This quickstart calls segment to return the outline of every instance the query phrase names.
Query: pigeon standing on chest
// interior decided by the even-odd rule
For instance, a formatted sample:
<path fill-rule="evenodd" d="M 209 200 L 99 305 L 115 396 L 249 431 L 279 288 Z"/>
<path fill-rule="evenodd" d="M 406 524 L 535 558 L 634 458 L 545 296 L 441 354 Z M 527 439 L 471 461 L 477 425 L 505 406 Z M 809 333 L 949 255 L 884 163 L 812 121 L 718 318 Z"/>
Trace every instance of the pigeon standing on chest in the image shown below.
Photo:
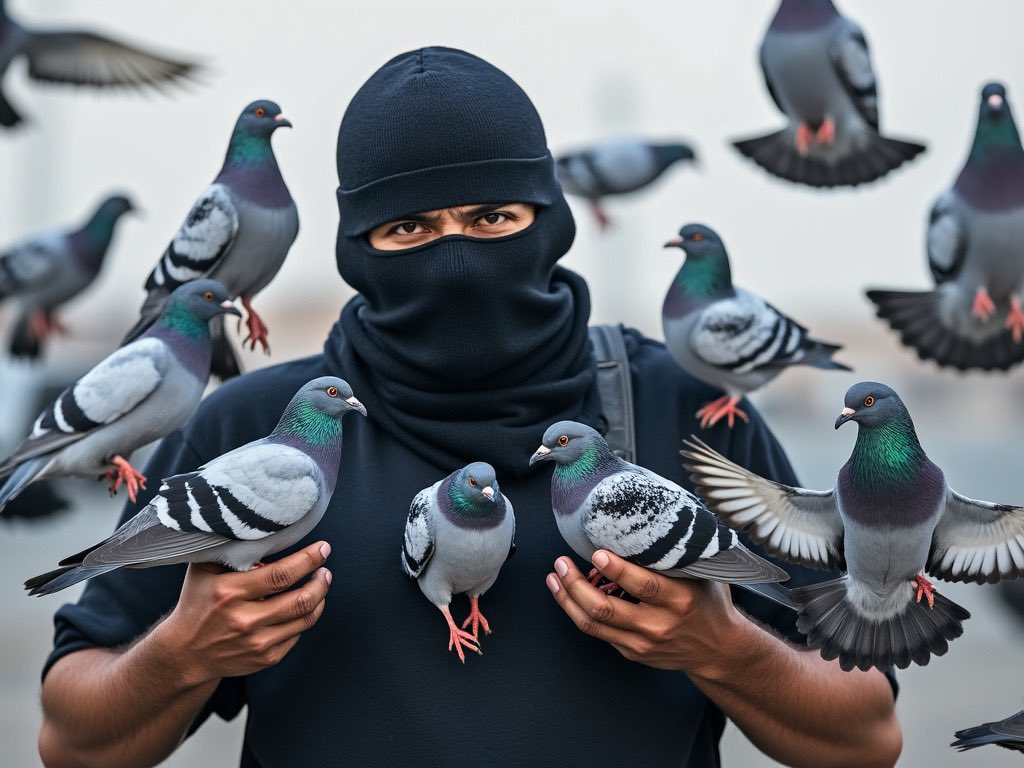
<path fill-rule="evenodd" d="M 976 132 L 966 161 L 952 187 L 942 194 L 931 209 L 927 232 L 928 263 L 936 286 L 932 291 L 867 290 L 867 297 L 877 305 L 877 314 L 899 333 L 904 344 L 916 350 L 920 358 L 962 370 L 1007 370 L 1024 359 L 1024 151 L 1003 84 L 992 82 L 982 88 Z"/>
<path fill-rule="evenodd" d="M 168 293 L 178 286 L 204 276 L 222 281 L 232 297 L 239 297 L 247 314 L 248 342 L 253 350 L 258 342 L 269 353 L 266 324 L 251 306 L 252 298 L 270 283 L 281 267 L 299 229 L 297 209 L 280 172 L 271 142 L 272 133 L 281 127 L 292 127 L 273 101 L 260 100 L 247 105 L 236 121 L 222 168 L 213 183 L 199 197 L 145 283 L 147 297 L 140 311 L 141 318 L 125 337 L 125 343 L 137 338 L 158 314 Z M 213 374 L 223 379 L 241 372 L 221 324 L 213 326 L 214 339 Z"/>
<path fill-rule="evenodd" d="M 696 414 L 703 427 L 711 427 L 724 417 L 731 429 L 736 417 L 747 420 L 747 416 L 737 405 L 744 395 L 763 386 L 789 366 L 804 365 L 833 370 L 850 370 L 846 366 L 833 360 L 832 355 L 842 347 L 812 339 L 806 329 L 757 296 L 733 285 L 728 255 L 718 234 L 705 225 L 689 224 L 679 229 L 679 236 L 666 243 L 664 247 L 678 247 L 686 253 L 686 260 L 670 286 L 663 304 L 662 319 L 667 348 L 676 362 L 686 371 L 705 382 L 725 391 L 723 396 L 701 408 Z"/>
<path fill-rule="evenodd" d="M 490 627 L 479 606 L 480 597 L 495 583 L 503 563 L 514 554 L 515 519 L 511 502 L 500 492 L 493 467 L 485 462 L 475 462 L 466 466 L 418 493 L 412 502 L 404 534 L 402 566 L 407 575 L 416 580 L 427 599 L 440 610 L 448 626 L 448 651 L 455 649 L 461 662 L 465 661 L 464 649 L 480 654 L 480 628 L 490 635 Z M 459 628 L 451 615 L 450 606 L 453 595 L 463 593 L 469 597 L 471 613 Z"/>

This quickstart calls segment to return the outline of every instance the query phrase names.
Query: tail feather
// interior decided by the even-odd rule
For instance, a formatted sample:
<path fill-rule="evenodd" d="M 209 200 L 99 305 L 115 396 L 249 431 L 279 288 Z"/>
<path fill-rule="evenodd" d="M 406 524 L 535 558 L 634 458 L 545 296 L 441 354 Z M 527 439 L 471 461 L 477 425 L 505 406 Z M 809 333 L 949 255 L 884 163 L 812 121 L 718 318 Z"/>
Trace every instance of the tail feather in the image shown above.
<path fill-rule="evenodd" d="M 793 610 L 797 610 L 797 604 L 792 595 L 791 590 L 776 583 L 762 583 L 758 584 L 743 583 L 734 585 L 759 595 L 776 603 L 782 606 Z"/>
<path fill-rule="evenodd" d="M 841 350 L 842 346 L 810 339 L 810 345 L 804 352 L 804 357 L 796 363 L 821 369 L 851 371 L 850 367 L 831 358 L 834 354 Z"/>
<path fill-rule="evenodd" d="M 970 612 L 936 592 L 934 607 L 912 601 L 902 613 L 888 619 L 876 621 L 861 616 L 847 600 L 847 577 L 839 579 L 789 590 L 798 607 L 797 628 L 808 637 L 808 646 L 820 649 L 823 659 L 838 659 L 842 668 L 848 671 L 855 667 L 865 670 L 875 667 L 883 670 L 893 666 L 905 669 L 912 662 L 925 666 L 932 655 L 941 656 L 948 650 L 948 642 L 963 633 L 962 622 L 970 617 Z"/>
<path fill-rule="evenodd" d="M 12 471 L 6 481 L 0 489 L 0 514 L 7 503 L 13 499 L 42 472 L 49 460 L 49 456 L 43 456 L 24 461 Z"/>
<path fill-rule="evenodd" d="M 738 150 L 770 173 L 783 179 L 818 187 L 854 186 L 878 179 L 924 151 L 925 145 L 884 137 L 872 132 L 870 143 L 855 153 L 832 162 L 816 157 L 801 155 L 795 148 L 789 131 L 785 129 L 768 135 L 732 142 Z"/>
<path fill-rule="evenodd" d="M 998 732 L 1005 729 L 1008 720 L 984 723 L 980 725 L 956 731 L 954 735 L 958 739 L 949 745 L 955 747 L 961 752 L 982 746 L 994 744 L 1007 749 L 1024 753 L 1024 736 L 1007 734 Z M 1011 718 L 1015 720 L 1020 717 L 1021 712 Z"/>
<path fill-rule="evenodd" d="M 210 321 L 210 325 L 212 345 L 211 374 L 223 381 L 241 374 L 241 367 L 236 353 L 226 332 L 224 316 L 217 316 Z"/>
<path fill-rule="evenodd" d="M 1010 331 L 1003 329 L 996 330 L 988 337 L 973 339 L 958 335 L 942 321 L 939 310 L 939 297 L 935 291 L 896 291 L 872 289 L 866 292 L 867 297 L 876 305 L 878 317 L 886 321 L 900 336 L 903 344 L 915 350 L 922 360 L 932 360 L 939 365 L 965 371 L 973 369 L 990 370 L 1006 370 L 1024 361 L 1024 344 L 1015 342 Z"/>
<path fill-rule="evenodd" d="M 51 594 L 69 587 L 88 579 L 121 567 L 120 565 L 111 565 L 94 568 L 88 568 L 75 565 L 61 567 L 43 574 L 28 579 L 23 585 L 31 596 L 39 596 Z"/>
<path fill-rule="evenodd" d="M 41 352 L 41 342 L 32 330 L 30 320 L 30 313 L 21 313 L 16 322 L 9 344 L 10 355 L 15 358 L 37 359 Z"/>

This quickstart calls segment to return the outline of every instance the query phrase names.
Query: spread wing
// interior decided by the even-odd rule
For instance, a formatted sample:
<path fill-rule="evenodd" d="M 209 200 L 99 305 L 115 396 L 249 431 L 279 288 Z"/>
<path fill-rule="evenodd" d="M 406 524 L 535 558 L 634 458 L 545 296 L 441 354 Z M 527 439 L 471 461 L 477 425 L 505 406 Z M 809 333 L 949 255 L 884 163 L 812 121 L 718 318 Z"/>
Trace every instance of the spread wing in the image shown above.
<path fill-rule="evenodd" d="M 780 101 L 776 90 L 771 81 L 769 76 L 765 58 L 765 48 L 762 43 L 759 53 L 759 61 L 763 76 L 765 85 L 768 91 L 770 97 L 779 111 L 785 113 L 785 111 Z"/>
<path fill-rule="evenodd" d="M 830 55 L 836 74 L 860 115 L 876 132 L 879 128 L 877 85 L 876 79 L 871 63 L 867 41 L 860 27 L 847 19 L 843 23 L 832 42 L 830 49 Z"/>
<path fill-rule="evenodd" d="M 833 489 L 825 492 L 792 487 L 765 479 L 743 468 L 722 456 L 694 436 L 685 442 L 687 449 L 682 452 L 698 493 L 708 506 L 727 525 L 745 531 L 768 552 L 785 560 L 818 569 L 844 569 L 843 542 L 843 527 Z"/>
<path fill-rule="evenodd" d="M 433 486 L 419 492 L 414 498 L 411 505 L 404 534 L 402 563 L 404 571 L 412 578 L 417 578 L 422 572 L 434 552 L 434 533 L 431 526 L 429 510 L 434 491 Z"/>
<path fill-rule="evenodd" d="M 32 292 L 40 289 L 59 275 L 66 252 L 65 239 L 59 235 L 37 237 L 18 246 L 0 256 L 0 298 L 24 292 Z"/>
<path fill-rule="evenodd" d="M 929 267 L 936 283 L 942 283 L 956 278 L 962 267 L 967 247 L 967 237 L 966 230 L 956 206 L 954 193 L 950 191 L 941 196 L 933 206 L 930 213 L 927 234 L 927 251 Z"/>
<path fill-rule="evenodd" d="M 223 184 L 215 183 L 208 187 L 195 202 L 188 215 L 147 280 L 145 287 L 150 291 L 160 288 L 170 291 L 184 283 L 203 277 L 208 274 L 228 251 L 233 243 L 239 227 L 238 214 L 227 189 Z"/>
<path fill-rule="evenodd" d="M 1005 505 L 971 499 L 947 489 L 945 508 L 933 534 L 932 546 L 928 562 L 928 572 L 935 577 L 951 581 L 963 581 L 979 583 L 991 583 L 1024 575 L 1024 507 Z"/>

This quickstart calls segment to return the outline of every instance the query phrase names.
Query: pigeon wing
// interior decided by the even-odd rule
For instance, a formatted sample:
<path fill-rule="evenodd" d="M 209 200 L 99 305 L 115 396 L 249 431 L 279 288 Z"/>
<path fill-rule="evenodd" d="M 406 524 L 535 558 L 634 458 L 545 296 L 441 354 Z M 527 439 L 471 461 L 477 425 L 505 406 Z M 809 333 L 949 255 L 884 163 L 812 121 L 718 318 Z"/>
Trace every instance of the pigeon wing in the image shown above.
<path fill-rule="evenodd" d="M 62 258 L 66 255 L 63 238 L 59 236 L 37 237 L 16 247 L 0 256 L 0 297 L 38 290 L 59 276 Z"/>
<path fill-rule="evenodd" d="M 404 533 L 402 565 L 405 572 L 411 578 L 418 578 L 429 561 L 434 551 L 434 534 L 430 518 L 430 507 L 436 488 L 432 486 L 419 492 L 412 501 Z"/>
<path fill-rule="evenodd" d="M 843 542 L 843 526 L 833 489 L 825 492 L 793 487 L 765 479 L 743 468 L 722 456 L 695 437 L 685 442 L 687 448 L 682 452 L 698 493 L 707 505 L 726 525 L 744 531 L 768 552 L 785 560 L 818 569 L 844 569 Z"/>
<path fill-rule="evenodd" d="M 742 375 L 761 368 L 788 364 L 799 350 L 806 333 L 804 328 L 753 294 L 737 289 L 734 296 L 716 301 L 701 311 L 690 332 L 689 343 L 694 354 L 707 364 Z"/>
<path fill-rule="evenodd" d="M 877 82 L 871 63 L 868 45 L 863 32 L 860 27 L 848 19 L 845 19 L 832 41 L 830 55 L 835 72 L 852 102 L 861 116 L 876 132 L 879 128 Z"/>
<path fill-rule="evenodd" d="M 954 193 L 950 191 L 941 196 L 933 206 L 930 212 L 927 234 L 927 251 L 929 267 L 937 284 L 955 279 L 959 273 L 963 263 L 967 248 L 967 237 L 965 228 L 956 206 Z"/>
<path fill-rule="evenodd" d="M 991 583 L 1024 575 L 1024 507 L 1005 505 L 970 499 L 948 488 L 944 510 L 934 532 L 928 563 L 928 573 L 944 580 L 982 583 Z"/>

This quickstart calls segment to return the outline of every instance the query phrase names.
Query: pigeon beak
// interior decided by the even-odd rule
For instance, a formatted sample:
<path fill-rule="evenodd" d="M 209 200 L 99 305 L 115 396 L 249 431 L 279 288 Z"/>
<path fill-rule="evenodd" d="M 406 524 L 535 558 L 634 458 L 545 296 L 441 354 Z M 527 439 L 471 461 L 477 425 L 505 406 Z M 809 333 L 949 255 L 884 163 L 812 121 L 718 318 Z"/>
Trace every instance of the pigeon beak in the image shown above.
<path fill-rule="evenodd" d="M 274 119 L 277 124 L 278 122 L 278 127 L 293 127 L 291 121 L 286 118 L 283 114 L 277 114 Z"/>
<path fill-rule="evenodd" d="M 240 311 L 230 300 L 224 300 L 220 305 L 222 309 L 224 309 L 226 313 L 241 317 L 242 315 Z"/>
<path fill-rule="evenodd" d="M 495 492 L 491 486 L 486 486 L 481 489 L 481 493 L 490 501 L 494 502 L 494 498 Z"/>
<path fill-rule="evenodd" d="M 996 111 L 1000 111 L 1003 107 L 1004 101 L 1003 97 L 998 94 L 992 94 L 987 99 L 987 103 L 990 108 Z"/>
<path fill-rule="evenodd" d="M 354 396 L 346 398 L 346 402 L 355 410 L 360 413 L 365 417 L 367 413 L 365 406 Z"/>
<path fill-rule="evenodd" d="M 683 241 L 682 237 L 675 237 L 667 241 L 663 246 L 663 248 L 678 247 L 682 247 Z"/>
<path fill-rule="evenodd" d="M 852 418 L 856 411 L 853 409 L 848 407 L 844 407 L 835 423 L 835 429 L 837 429 Z"/>
<path fill-rule="evenodd" d="M 549 460 L 551 452 L 550 449 L 543 445 L 541 445 L 535 452 L 530 459 L 529 464 L 531 466 L 538 462 Z"/>

